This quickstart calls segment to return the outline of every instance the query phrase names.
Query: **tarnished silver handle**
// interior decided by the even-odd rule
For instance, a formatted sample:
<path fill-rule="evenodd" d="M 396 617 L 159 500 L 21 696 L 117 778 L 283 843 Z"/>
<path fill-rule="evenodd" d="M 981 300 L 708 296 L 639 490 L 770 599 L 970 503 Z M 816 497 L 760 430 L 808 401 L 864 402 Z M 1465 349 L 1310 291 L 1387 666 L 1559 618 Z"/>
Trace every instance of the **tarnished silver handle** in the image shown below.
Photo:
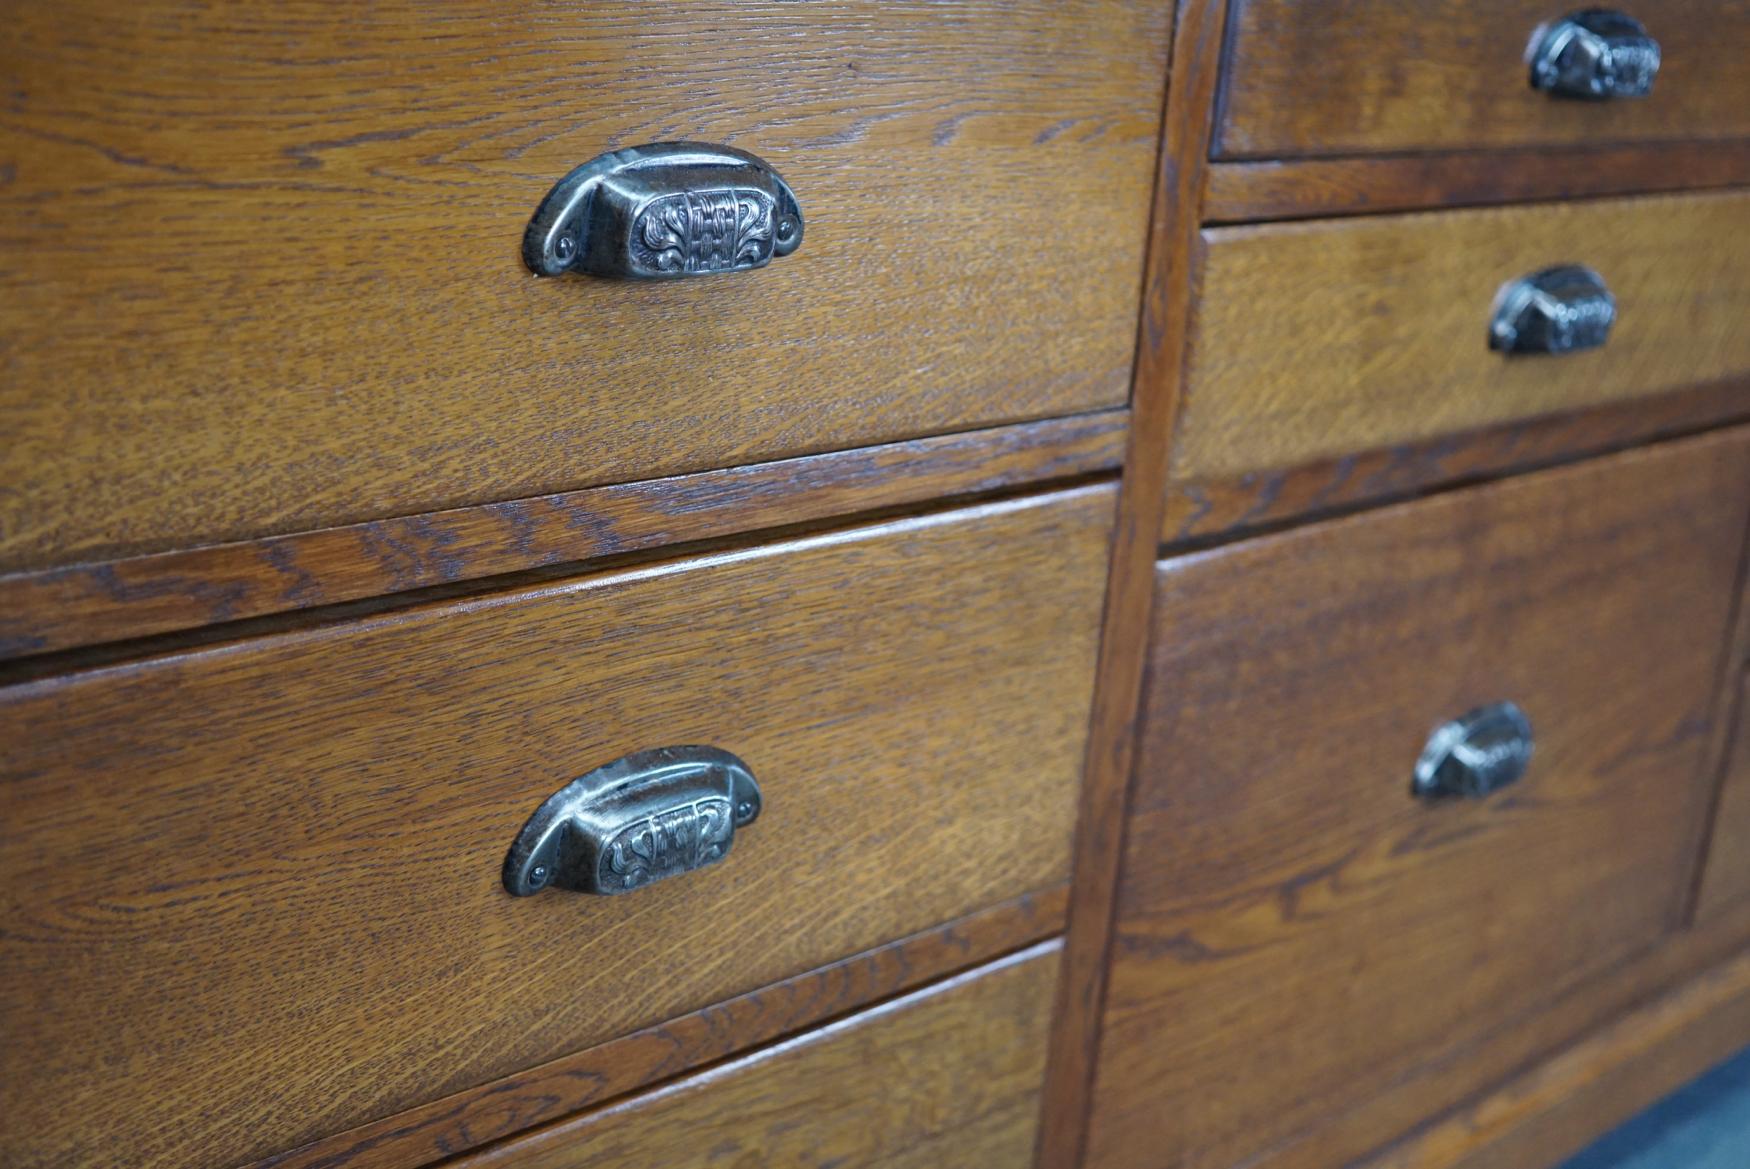
<path fill-rule="evenodd" d="M 796 250 L 803 236 L 803 218 L 794 194 L 777 172 L 755 155 L 727 147 L 678 141 L 630 147 L 601 155 L 563 177 L 540 203 L 524 233 L 523 262 L 538 276 L 554 276 L 569 272 L 611 277 L 660 279 L 757 268 Z"/>
<path fill-rule="evenodd" d="M 1556 96 L 1590 99 L 1640 98 L 1649 95 L 1661 61 L 1660 45 L 1639 22 L 1621 12 L 1605 9 L 1589 9 L 1571 13 L 1545 28 L 1531 49 L 1530 78 L 1533 87 Z"/>
<path fill-rule="evenodd" d="M 733 754 L 710 746 L 677 746 L 639 752 L 616 760 L 575 780 L 543 802 L 520 831 L 505 858 L 502 875 L 504 887 L 515 896 L 529 896 L 551 886 L 594 894 L 617 894 L 719 862 L 731 851 L 736 830 L 753 822 L 762 810 L 761 794 L 749 768 Z"/>
<path fill-rule="evenodd" d="M 1616 301 L 1597 272 L 1582 265 L 1564 265 L 1545 269 L 1508 283 L 1498 292 L 1487 338 L 1491 349 L 1511 354 L 1560 354 L 1603 346 L 1616 319 Z"/>
<path fill-rule="evenodd" d="M 1527 717 L 1515 703 L 1504 701 L 1477 708 L 1436 728 L 1426 744 L 1413 770 L 1412 793 L 1423 800 L 1456 797 L 1482 798 L 1521 779 L 1528 766 L 1534 749 L 1533 729 Z"/>

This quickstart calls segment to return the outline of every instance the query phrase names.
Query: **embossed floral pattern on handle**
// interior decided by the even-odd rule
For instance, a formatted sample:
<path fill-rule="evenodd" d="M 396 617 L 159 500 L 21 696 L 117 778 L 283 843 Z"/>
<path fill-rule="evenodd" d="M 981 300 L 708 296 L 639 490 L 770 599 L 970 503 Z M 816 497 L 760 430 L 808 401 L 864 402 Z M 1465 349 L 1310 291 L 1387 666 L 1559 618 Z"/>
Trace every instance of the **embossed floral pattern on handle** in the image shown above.
<path fill-rule="evenodd" d="M 737 829 L 751 824 L 759 815 L 764 800 L 748 766 L 729 752 L 710 746 L 679 746 L 642 751 L 617 759 L 572 781 L 542 803 L 519 832 L 503 863 L 502 882 L 513 896 L 529 896 L 551 886 L 595 894 L 617 894 L 718 863 L 730 853 Z"/>
<path fill-rule="evenodd" d="M 545 277 L 574 272 L 599 276 L 661 279 L 759 268 L 799 247 L 803 232 L 802 215 L 793 192 L 773 168 L 752 154 L 724 147 L 685 143 L 656 143 L 602 154 L 561 179 L 541 202 L 524 233 L 523 258 L 530 270 Z"/>

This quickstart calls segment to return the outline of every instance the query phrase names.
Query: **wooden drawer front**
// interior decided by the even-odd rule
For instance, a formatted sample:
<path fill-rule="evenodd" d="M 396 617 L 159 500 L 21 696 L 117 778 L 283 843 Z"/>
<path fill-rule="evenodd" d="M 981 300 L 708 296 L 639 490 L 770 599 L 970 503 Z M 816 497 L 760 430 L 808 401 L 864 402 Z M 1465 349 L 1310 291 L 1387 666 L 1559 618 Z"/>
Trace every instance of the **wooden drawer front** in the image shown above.
<path fill-rule="evenodd" d="M 1058 947 L 1052 942 L 668 1088 L 462 1162 L 458 1169 L 569 1169 L 617 1165 L 659 1165 L 682 1169 L 738 1169 L 743 1166 L 830 1166 L 836 1169 L 1029 1169 L 1032 1161 Z"/>
<path fill-rule="evenodd" d="M 1750 302 L 1750 193 L 1724 193 L 1208 230 L 1201 302 L 1174 455 L 1176 478 L 1220 477 L 1273 469 L 1750 373 L 1750 330 L 1744 327 L 1744 306 Z M 1564 263 L 1583 263 L 1600 274 L 1617 300 L 1617 321 L 1603 347 L 1556 356 L 1506 355 L 1488 349 L 1488 332 L 1495 297 L 1504 284 L 1539 270 Z"/>
<path fill-rule="evenodd" d="M 1528 55 L 1534 36 L 1546 23 L 1589 5 L 1533 0 L 1236 0 L 1215 154 L 1229 158 L 1645 142 L 1750 136 L 1750 75 L 1741 64 L 1750 51 L 1750 3 L 1745 0 L 1628 0 L 1612 6 L 1639 20 L 1660 44 L 1662 63 L 1650 95 L 1642 99 L 1587 101 L 1551 97 L 1529 85 Z"/>
<path fill-rule="evenodd" d="M 304 529 L 1113 406 L 1127 399 L 1172 6 L 1153 0 L 852 0 L 828 5 L 665 0 L 635 5 L 466 0 L 443 7 L 385 2 L 364 13 L 252 0 L 211 11 L 172 0 L 142 0 L 119 19 L 111 0 L 74 0 L 10 12 L 0 71 L 13 81 L 0 139 L 2 413 L 0 571 Z M 727 144 L 766 158 L 795 189 L 807 222 L 802 248 L 762 271 L 662 283 L 530 278 L 518 256 L 526 222 L 555 179 L 605 150 L 672 138 Z"/>
<path fill-rule="evenodd" d="M 1684 890 L 1693 822 L 1706 803 L 1699 768 L 1750 488 L 1750 435 L 1740 433 L 1621 456 L 1165 562 L 1159 567 L 1143 729 L 1124 856 L 1091 1136 L 1091 1167 L 1345 1164 L 1368 1146 L 1296 1158 L 1295 1140 L 1366 1101 L 1406 1128 L 1482 1086 L 1461 1052 L 1665 931 Z M 1535 727 L 1535 753 L 1523 780 L 1485 799 L 1420 802 L 1409 793 L 1412 769 L 1431 731 L 1447 720 L 1500 699 L 1519 703 Z"/>
<path fill-rule="evenodd" d="M 1750 672 L 1740 676 L 1734 727 L 1712 831 L 1712 836 L 1697 908 L 1697 917 L 1706 920 L 1735 913 L 1741 915 L 1750 912 Z"/>
<path fill-rule="evenodd" d="M 1090 488 L 413 611 L 16 687 L 1 694 L 0 883 L 8 896 L 1 925 L 0 1161 L 10 1166 L 116 1163 L 197 1169 L 237 1164 L 468 1087 L 1066 879 L 1114 490 Z M 499 884 L 507 847 L 538 804 L 572 778 L 637 749 L 690 742 L 717 745 L 748 761 L 763 788 L 764 810 L 721 864 L 612 898 L 555 891 L 513 900 Z"/>

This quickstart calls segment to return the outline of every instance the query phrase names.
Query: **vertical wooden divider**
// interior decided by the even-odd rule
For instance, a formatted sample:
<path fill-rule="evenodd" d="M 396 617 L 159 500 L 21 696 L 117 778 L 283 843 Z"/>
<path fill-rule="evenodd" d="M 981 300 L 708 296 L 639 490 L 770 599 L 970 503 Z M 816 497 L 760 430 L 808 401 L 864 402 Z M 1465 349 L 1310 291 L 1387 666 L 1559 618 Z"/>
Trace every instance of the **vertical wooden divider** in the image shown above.
<path fill-rule="evenodd" d="M 1227 10 L 1226 0 L 1180 0 L 1174 25 L 1131 395 L 1132 418 L 1122 477 L 1075 844 L 1070 913 L 1046 1078 L 1037 1163 L 1038 1169 L 1078 1169 L 1081 1161 L 1098 1046 L 1108 952 L 1153 594 L 1153 572 L 1164 506 L 1169 446 L 1185 364 L 1187 334 L 1201 260 L 1200 221 Z"/>

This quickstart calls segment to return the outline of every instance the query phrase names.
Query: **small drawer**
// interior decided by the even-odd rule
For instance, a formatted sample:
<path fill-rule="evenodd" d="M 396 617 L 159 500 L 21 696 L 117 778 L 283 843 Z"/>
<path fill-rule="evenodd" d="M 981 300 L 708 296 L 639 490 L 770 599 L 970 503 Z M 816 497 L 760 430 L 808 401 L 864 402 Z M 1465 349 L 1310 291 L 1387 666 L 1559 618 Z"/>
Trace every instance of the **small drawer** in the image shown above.
<path fill-rule="evenodd" d="M 1708 799 L 1700 767 L 1750 494 L 1750 434 L 1739 430 L 1456 493 L 1162 563 L 1095 1092 L 1089 1169 L 1298 1165 L 1295 1143 L 1367 1102 L 1402 1121 L 1434 1114 L 1483 1086 L 1489 1060 L 1477 1056 L 1535 1010 L 1665 933 L 1686 891 L 1693 831 Z M 1398 1134 L 1346 1119 L 1341 1159 L 1327 1147 L 1318 1163 L 1339 1164 Z M 1500 703 L 1513 702 L 1530 722 L 1527 736 Z"/>
<path fill-rule="evenodd" d="M 1123 406 L 1127 402 L 1172 12 L 1161 0 L 1060 0 L 798 3 L 662 0 L 632 5 L 475 0 L 359 12 L 241 0 L 214 11 L 177 0 L 135 0 L 120 20 L 113 0 L 71 0 L 12 9 L 0 58 L 9 96 L 0 142 L 5 263 L 0 268 L 0 417 L 0 573 L 365 521 Z M 671 140 L 723 145 L 759 156 L 793 188 L 806 227 L 798 249 L 761 269 L 674 280 L 534 279 L 519 255 L 531 217 L 557 179 L 606 152 Z M 689 263 L 706 242 L 751 239 L 720 201 L 684 203 Z"/>
<path fill-rule="evenodd" d="M 683 1014 L 1067 879 L 1114 489 L 1098 486 L 598 576 L 122 665 L 0 691 L 1 965 L 0 1162 L 10 1166 L 98 1164 L 228 1169 Z M 739 756 L 756 778 L 763 806 L 718 862 L 606 897 L 556 887 L 514 898 L 504 885 L 512 843 L 545 800 L 574 779 L 635 751 L 705 743 Z M 675 798 L 613 823 L 661 822 L 675 850 L 704 819 L 704 797 Z M 632 833 L 624 860 L 634 865 L 651 844 Z"/>
<path fill-rule="evenodd" d="M 1059 944 L 1050 943 L 639 1098 L 460 1162 L 455 1169 L 588 1169 L 618 1165 L 659 1165 L 673 1169 L 725 1169 L 816 1166 L 838 1169 L 1031 1169 Z"/>
<path fill-rule="evenodd" d="M 1202 288 L 1172 466 L 1175 480 L 1221 479 L 1270 470 L 1736 377 L 1750 372 L 1750 329 L 1744 328 L 1744 305 L 1750 302 L 1750 193 L 1720 193 L 1206 230 Z M 1556 353 L 1510 352 L 1492 347 L 1492 328 L 1508 288 L 1528 276 L 1567 265 L 1589 268 L 1614 302 L 1614 320 L 1600 345 Z M 1527 327 L 1522 345 L 1537 340 Z"/>
<path fill-rule="evenodd" d="M 1750 4 L 1740 0 L 1625 0 L 1611 7 L 1641 27 L 1645 41 L 1621 23 L 1582 30 L 1602 37 L 1574 46 L 1587 62 L 1609 65 L 1568 74 L 1596 97 L 1586 99 L 1533 88 L 1532 65 L 1543 45 L 1559 52 L 1570 33 L 1559 25 L 1564 16 L 1599 6 L 1559 0 L 1235 0 L 1215 153 L 1222 159 L 1656 142 L 1750 136 L 1750 73 L 1741 64 L 1750 53 Z M 1647 40 L 1657 45 L 1658 67 L 1644 96 L 1627 96 L 1645 76 Z"/>
<path fill-rule="evenodd" d="M 1697 918 L 1707 922 L 1721 917 L 1750 914 L 1750 671 L 1738 679 L 1736 723 L 1731 736 L 1697 907 Z"/>

